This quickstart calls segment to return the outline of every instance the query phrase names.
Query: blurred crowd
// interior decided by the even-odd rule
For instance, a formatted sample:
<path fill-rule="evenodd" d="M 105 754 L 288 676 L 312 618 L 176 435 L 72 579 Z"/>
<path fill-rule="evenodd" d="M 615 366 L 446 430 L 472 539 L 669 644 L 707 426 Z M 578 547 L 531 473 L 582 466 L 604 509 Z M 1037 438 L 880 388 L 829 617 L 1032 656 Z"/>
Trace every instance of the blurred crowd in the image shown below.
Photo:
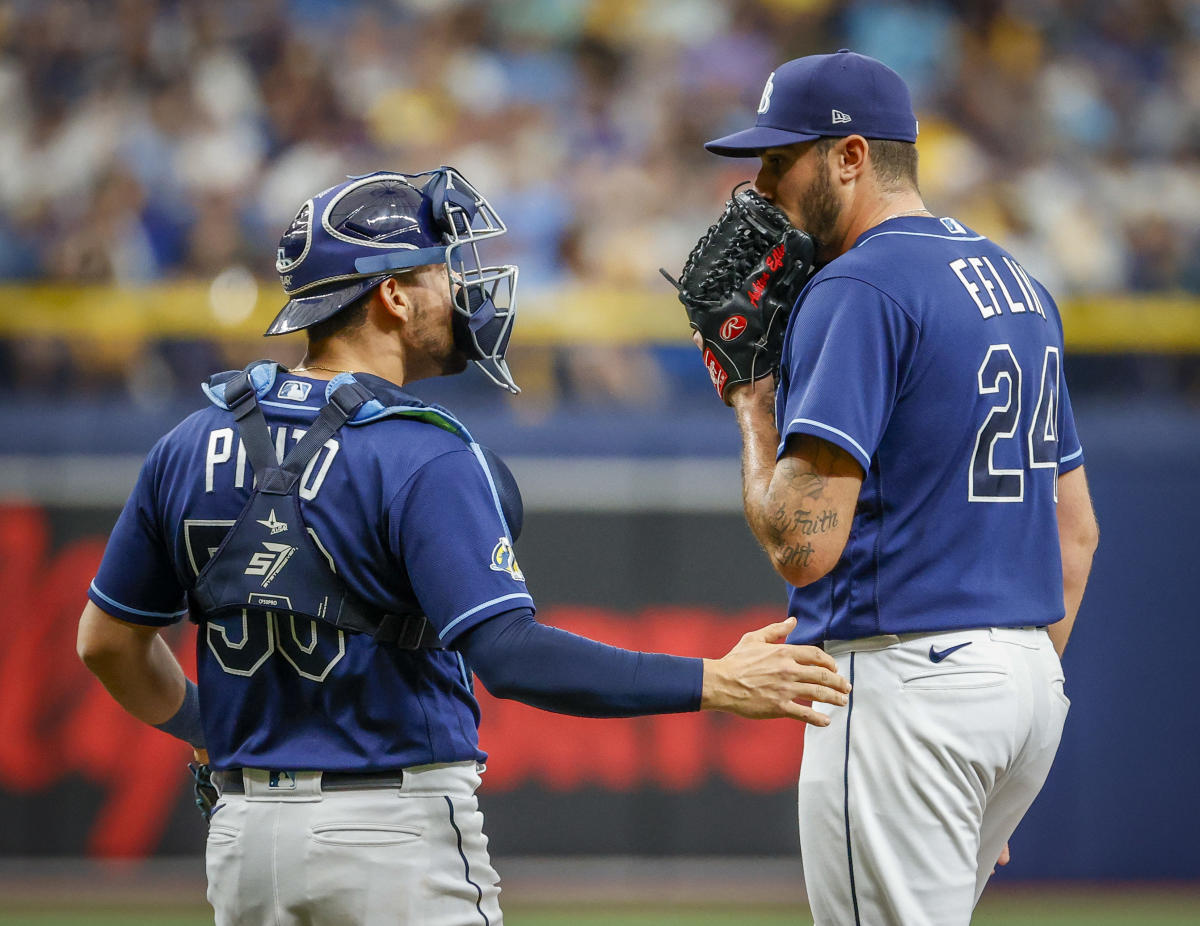
<path fill-rule="evenodd" d="M 213 279 L 233 268 L 269 281 L 278 237 L 306 196 L 348 174 L 453 164 L 487 194 L 511 228 L 496 256 L 519 263 L 523 289 L 549 291 L 568 283 L 662 286 L 658 266 L 676 267 L 737 181 L 752 176 L 756 162 L 721 159 L 704 152 L 702 141 L 749 124 L 766 75 L 785 59 L 847 47 L 887 61 L 910 82 L 919 119 L 922 188 L 930 207 L 998 238 L 1060 297 L 1113 292 L 1200 292 L 1200 3 L 1183 0 L 506 0 L 9 0 L 0 11 L 0 280 L 132 284 L 183 278 Z"/>

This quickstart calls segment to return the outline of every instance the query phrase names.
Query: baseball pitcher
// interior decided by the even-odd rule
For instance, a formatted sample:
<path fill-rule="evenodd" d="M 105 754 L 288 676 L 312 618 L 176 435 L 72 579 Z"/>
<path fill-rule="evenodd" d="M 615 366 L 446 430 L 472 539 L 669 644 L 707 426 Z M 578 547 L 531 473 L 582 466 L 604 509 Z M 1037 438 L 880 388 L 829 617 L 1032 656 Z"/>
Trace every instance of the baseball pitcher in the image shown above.
<path fill-rule="evenodd" d="M 818 926 L 959 926 L 966 923 L 1008 839 L 1042 786 L 1056 751 L 1068 709 L 1060 658 L 1082 597 L 1098 536 L 1064 373 L 1062 326 L 1054 300 L 1013 255 L 951 217 L 928 211 L 917 188 L 916 124 L 907 87 L 897 74 L 875 59 L 845 51 L 788 61 L 768 78 L 754 127 L 706 144 L 716 155 L 761 159 L 753 190 L 740 191 L 689 258 L 677 284 L 718 394 L 734 409 L 742 433 L 745 514 L 756 537 L 789 587 L 789 612 L 798 622 L 789 641 L 821 646 L 843 664 L 854 687 L 848 705 L 826 708 L 832 723 L 808 735 L 799 783 L 799 821 L 805 881 Z"/>

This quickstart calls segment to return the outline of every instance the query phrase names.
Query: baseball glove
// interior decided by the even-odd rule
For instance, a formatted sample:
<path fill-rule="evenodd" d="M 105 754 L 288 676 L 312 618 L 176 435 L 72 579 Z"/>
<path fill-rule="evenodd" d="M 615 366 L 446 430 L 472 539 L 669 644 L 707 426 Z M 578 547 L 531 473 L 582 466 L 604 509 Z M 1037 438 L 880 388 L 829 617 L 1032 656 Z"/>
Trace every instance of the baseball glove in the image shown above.
<path fill-rule="evenodd" d="M 194 803 L 206 821 L 210 820 L 215 806 L 219 799 L 218 791 L 212 782 L 211 769 L 207 764 L 188 763 L 188 767 L 193 779 L 193 789 Z"/>
<path fill-rule="evenodd" d="M 716 389 L 727 405 L 731 387 L 767 376 L 777 369 L 787 320 L 799 294 L 814 267 L 815 247 L 812 237 L 792 226 L 784 213 L 751 188 L 735 187 L 722 215 L 695 244 L 677 281 L 662 269 L 663 276 L 676 287 L 692 328 L 703 338 L 703 360 Z"/>

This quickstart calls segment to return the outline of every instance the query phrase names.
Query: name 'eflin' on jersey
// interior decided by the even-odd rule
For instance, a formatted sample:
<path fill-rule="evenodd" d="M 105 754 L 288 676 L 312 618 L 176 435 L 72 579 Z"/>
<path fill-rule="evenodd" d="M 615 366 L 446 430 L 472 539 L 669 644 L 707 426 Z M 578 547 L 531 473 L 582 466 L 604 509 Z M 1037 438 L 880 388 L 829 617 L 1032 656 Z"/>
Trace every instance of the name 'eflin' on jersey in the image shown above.
<path fill-rule="evenodd" d="M 1056 513 L 1057 476 L 1083 463 L 1062 367 L 1063 341 L 1059 312 L 1048 292 L 1003 249 L 950 218 L 896 218 L 863 233 L 853 248 L 817 273 L 803 293 L 786 338 L 776 410 L 782 451 L 789 435 L 811 434 L 838 445 L 860 462 L 866 473 L 846 548 L 832 572 L 810 586 L 790 589 L 789 612 L 799 620 L 790 642 L 996 626 L 1048 625 L 1062 618 L 1064 611 Z"/>
<path fill-rule="evenodd" d="M 374 376 L 357 375 L 381 400 L 368 403 L 324 445 L 302 476 L 299 493 L 304 523 L 345 584 L 364 602 L 389 613 L 425 613 L 445 646 L 474 625 L 510 609 L 534 606 L 517 565 L 496 486 L 480 450 L 456 421 Z M 479 713 L 466 667 L 453 649 L 402 650 L 326 623 L 254 609 L 201 624 L 196 644 L 205 738 L 214 768 L 253 767 L 358 771 L 482 759 L 477 736 Z M 184 595 L 240 514 L 254 478 L 231 413 L 212 406 L 190 416 L 154 446 L 115 528 L 89 595 L 105 611 L 129 622 L 163 627 L 186 614 Z M 302 437 L 335 385 L 261 364 L 252 376 L 280 458 Z M 246 575 L 263 584 L 265 596 L 287 596 L 289 555 L 282 522 L 293 516 L 282 506 L 263 520 L 263 545 L 246 563 Z"/>

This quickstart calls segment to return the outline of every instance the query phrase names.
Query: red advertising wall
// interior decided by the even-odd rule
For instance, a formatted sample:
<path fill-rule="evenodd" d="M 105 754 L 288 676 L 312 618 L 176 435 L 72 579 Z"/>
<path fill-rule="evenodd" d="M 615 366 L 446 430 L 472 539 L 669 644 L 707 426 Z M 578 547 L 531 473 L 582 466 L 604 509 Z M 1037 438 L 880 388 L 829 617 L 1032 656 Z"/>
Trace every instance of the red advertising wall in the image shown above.
<path fill-rule="evenodd" d="M 109 857 L 140 857 L 162 851 L 201 851 L 202 835 L 193 823 L 186 766 L 191 751 L 183 744 L 127 716 L 74 655 L 76 624 L 116 512 L 0 506 L 0 620 L 6 644 L 0 651 L 0 810 L 13 824 L 0 839 L 0 854 L 85 854 Z M 589 794 L 594 802 L 606 793 L 697 793 L 706 788 L 768 794 L 790 790 L 799 767 L 803 727 L 791 721 L 754 722 L 707 713 L 624 720 L 597 720 L 554 715 L 481 692 L 483 748 L 490 754 L 484 787 L 489 801 L 513 807 L 544 806 L 553 796 Z M 704 606 L 553 603 L 553 599 L 581 593 L 600 600 L 615 597 L 586 587 L 596 556 L 582 555 L 552 568 L 559 581 L 538 613 L 543 621 L 617 645 L 697 656 L 720 656 L 746 631 L 780 618 L 779 608 L 760 604 L 733 610 Z M 563 826 L 561 814 L 538 815 L 522 811 L 511 841 L 533 851 L 542 846 L 538 826 Z M 194 626 L 185 622 L 165 632 L 186 670 L 194 677 Z M 561 546 L 560 532 L 576 533 L 569 523 L 529 541 L 533 548 Z M 639 596 L 610 563 L 600 571 L 605 582 L 621 584 L 623 597 Z"/>

